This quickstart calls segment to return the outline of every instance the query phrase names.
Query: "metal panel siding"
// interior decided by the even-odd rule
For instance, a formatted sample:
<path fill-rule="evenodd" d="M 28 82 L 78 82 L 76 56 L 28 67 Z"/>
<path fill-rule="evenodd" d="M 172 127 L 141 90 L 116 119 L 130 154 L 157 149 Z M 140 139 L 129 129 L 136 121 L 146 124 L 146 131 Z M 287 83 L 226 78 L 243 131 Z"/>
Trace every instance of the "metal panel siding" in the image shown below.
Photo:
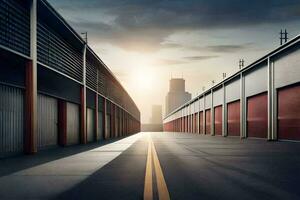
<path fill-rule="evenodd" d="M 103 113 L 102 112 L 98 112 L 98 130 L 99 138 L 97 139 L 102 140 L 104 139 L 103 130 Z"/>
<path fill-rule="evenodd" d="M 211 132 L 211 110 L 209 109 L 205 111 L 205 134 L 210 134 Z"/>
<path fill-rule="evenodd" d="M 283 139 L 300 140 L 300 85 L 284 88 L 278 91 L 278 137 L 279 139 Z"/>
<path fill-rule="evenodd" d="M 77 144 L 79 143 L 80 127 L 80 110 L 78 105 L 77 104 L 67 103 L 67 143 L 68 145 Z"/>
<path fill-rule="evenodd" d="M 227 103 L 241 99 L 240 98 L 240 79 L 235 79 L 235 80 L 226 85 L 225 86 L 226 99 L 226 103 Z"/>
<path fill-rule="evenodd" d="M 223 88 L 221 88 L 213 92 L 213 106 L 218 106 L 223 104 L 224 96 Z"/>
<path fill-rule="evenodd" d="M 79 51 L 72 46 L 59 35 L 61 34 L 58 33 L 41 20 L 38 20 L 37 33 L 37 57 L 38 61 L 55 69 L 75 79 L 81 83 L 83 79 L 83 59 L 82 52 Z"/>
<path fill-rule="evenodd" d="M 267 102 L 268 98 L 266 93 L 264 93 L 248 98 L 247 101 L 247 131 L 248 137 L 250 137 L 267 138 L 268 130 L 268 107 Z"/>
<path fill-rule="evenodd" d="M 289 52 L 289 54 L 284 56 L 277 60 L 275 60 L 274 66 L 274 70 L 275 74 L 274 81 L 275 87 L 277 88 L 289 85 L 300 81 L 300 64 L 299 66 L 300 60 L 300 50 L 297 49 L 296 51 Z"/>
<path fill-rule="evenodd" d="M 94 140 L 95 129 L 94 118 L 94 110 L 92 109 L 87 108 L 87 123 L 86 121 L 87 129 L 87 141 L 89 142 L 93 142 Z"/>
<path fill-rule="evenodd" d="M 37 146 L 39 149 L 57 145 L 58 143 L 58 104 L 57 99 L 46 96 L 39 94 L 38 97 L 38 104 L 37 108 L 38 114 L 38 123 L 37 142 Z"/>
<path fill-rule="evenodd" d="M 28 56 L 30 55 L 30 16 L 29 5 L 27 1 L 5 0 L 0 0 L 0 44 L 7 47 L 11 49 L 19 52 Z"/>
<path fill-rule="evenodd" d="M 215 124 L 214 129 L 216 135 L 222 135 L 222 106 L 217 106 L 219 107 L 215 107 L 214 110 L 215 114 L 214 112 L 214 126 Z"/>
<path fill-rule="evenodd" d="M 203 112 L 199 112 L 199 130 L 200 128 L 199 133 L 202 134 L 203 134 L 203 128 L 204 130 L 203 123 Z"/>
<path fill-rule="evenodd" d="M 227 120 L 228 118 L 227 125 L 227 130 L 228 136 L 240 136 L 240 102 L 239 100 L 228 104 L 227 105 Z"/>
<path fill-rule="evenodd" d="M 245 79 L 245 93 L 246 97 L 251 96 L 267 91 L 267 76 L 268 78 L 267 71 L 267 67 L 265 64 L 264 66 L 255 68 L 255 70 L 253 70 L 249 73 L 246 74 Z"/>
<path fill-rule="evenodd" d="M 211 108 L 211 94 L 210 94 L 206 96 L 205 97 L 205 109 Z"/>
<path fill-rule="evenodd" d="M 203 110 L 204 106 L 204 99 L 202 97 L 199 101 L 199 111 Z"/>
<path fill-rule="evenodd" d="M 6 155 L 4 154 L 22 152 L 23 150 L 24 125 L 24 95 L 22 90 L 16 88 L 0 85 L 0 157 Z"/>

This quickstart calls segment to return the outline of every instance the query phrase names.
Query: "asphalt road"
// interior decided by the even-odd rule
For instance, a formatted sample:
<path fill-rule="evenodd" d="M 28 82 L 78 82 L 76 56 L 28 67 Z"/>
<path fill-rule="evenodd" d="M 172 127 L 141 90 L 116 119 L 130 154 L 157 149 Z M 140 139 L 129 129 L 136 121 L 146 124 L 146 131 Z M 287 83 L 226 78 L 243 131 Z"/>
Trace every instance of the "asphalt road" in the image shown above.
<path fill-rule="evenodd" d="M 151 192 L 153 199 L 161 197 L 186 200 L 201 199 L 300 199 L 300 143 L 294 142 L 268 142 L 264 140 L 252 139 L 241 139 L 234 137 L 225 138 L 218 136 L 210 136 L 176 133 L 141 133 L 116 141 L 110 141 L 105 143 L 54 149 L 41 152 L 34 156 L 22 156 L 0 160 L 0 199 L 131 199 L 144 199 L 145 191 Z M 145 190 L 145 184 L 150 188 Z"/>

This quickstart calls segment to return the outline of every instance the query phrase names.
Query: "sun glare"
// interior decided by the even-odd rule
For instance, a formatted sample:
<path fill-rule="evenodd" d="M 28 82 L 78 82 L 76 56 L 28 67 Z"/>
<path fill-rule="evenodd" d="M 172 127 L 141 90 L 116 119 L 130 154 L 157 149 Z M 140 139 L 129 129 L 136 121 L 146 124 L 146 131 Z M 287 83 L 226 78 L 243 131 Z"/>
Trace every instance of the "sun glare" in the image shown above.
<path fill-rule="evenodd" d="M 140 67 L 132 73 L 132 80 L 135 85 L 138 89 L 144 91 L 146 90 L 150 90 L 154 87 L 155 81 L 154 71 L 147 67 Z"/>

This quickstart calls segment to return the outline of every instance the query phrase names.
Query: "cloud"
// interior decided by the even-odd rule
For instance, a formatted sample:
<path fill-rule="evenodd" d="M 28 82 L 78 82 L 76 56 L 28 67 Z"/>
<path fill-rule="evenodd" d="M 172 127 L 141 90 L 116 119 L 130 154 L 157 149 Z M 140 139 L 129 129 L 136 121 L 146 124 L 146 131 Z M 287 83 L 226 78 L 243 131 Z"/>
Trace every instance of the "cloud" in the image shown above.
<path fill-rule="evenodd" d="M 220 56 L 216 55 L 211 55 L 213 56 L 188 56 L 183 58 L 191 61 L 199 61 L 206 60 L 214 58 L 218 58 Z"/>
<path fill-rule="evenodd" d="M 155 64 L 162 65 L 176 65 L 189 63 L 186 61 L 171 59 L 161 59 Z"/>
<path fill-rule="evenodd" d="M 173 48 L 181 48 L 172 44 L 162 45 L 165 39 L 170 35 L 179 31 L 196 30 L 209 30 L 224 29 L 241 27 L 248 27 L 253 25 L 268 24 L 280 24 L 292 21 L 300 20 L 300 0 L 254 0 L 250 1 L 230 0 L 223 1 L 217 0 L 171 0 L 113 0 L 91 0 L 88 2 L 80 0 L 48 0 L 52 4 L 62 12 L 67 12 L 69 21 L 80 31 L 85 30 L 89 31 L 93 40 L 110 43 L 129 50 L 140 51 L 154 51 L 162 47 Z M 216 47 L 212 46 L 207 48 L 213 51 L 225 51 L 230 52 L 237 51 L 240 47 L 227 45 Z"/>
<path fill-rule="evenodd" d="M 213 45 L 204 47 L 204 49 L 205 49 L 212 52 L 223 53 L 232 53 L 244 50 L 251 47 L 252 45 L 252 43 L 245 43 L 247 44 L 233 45 Z"/>

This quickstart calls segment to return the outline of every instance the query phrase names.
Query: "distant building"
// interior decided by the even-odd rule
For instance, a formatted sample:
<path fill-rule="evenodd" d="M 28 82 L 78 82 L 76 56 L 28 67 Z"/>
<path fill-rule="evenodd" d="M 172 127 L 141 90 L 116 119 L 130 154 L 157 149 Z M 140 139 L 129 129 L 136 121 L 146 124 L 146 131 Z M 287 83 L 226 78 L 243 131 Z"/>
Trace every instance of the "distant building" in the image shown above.
<path fill-rule="evenodd" d="M 166 97 L 166 105 L 165 114 L 167 115 L 174 110 L 186 102 L 190 100 L 191 100 L 191 94 L 185 91 L 185 80 L 181 78 L 175 78 L 177 79 L 172 79 L 170 80 L 169 91 Z"/>

